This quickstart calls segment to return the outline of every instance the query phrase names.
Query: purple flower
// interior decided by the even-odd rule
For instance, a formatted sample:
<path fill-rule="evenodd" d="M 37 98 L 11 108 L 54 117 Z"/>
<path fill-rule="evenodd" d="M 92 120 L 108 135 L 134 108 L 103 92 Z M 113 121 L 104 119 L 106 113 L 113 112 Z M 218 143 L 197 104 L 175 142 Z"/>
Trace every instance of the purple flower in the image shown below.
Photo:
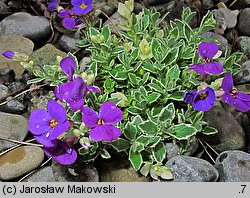
<path fill-rule="evenodd" d="M 59 104 L 55 101 L 54 100 L 50 100 L 47 105 L 47 108 L 48 112 L 42 109 L 37 109 L 32 112 L 29 119 L 29 129 L 34 136 L 37 141 L 38 142 L 42 144 L 46 147 L 50 147 L 54 145 L 53 144 L 52 141 L 56 139 L 56 138 L 67 130 L 70 124 L 68 120 L 66 118 L 66 111 L 63 106 Z"/>
<path fill-rule="evenodd" d="M 58 0 L 51 0 L 47 8 L 47 11 L 51 12 L 56 10 L 59 5 L 58 2 Z"/>
<path fill-rule="evenodd" d="M 93 8 L 92 4 L 92 0 L 71 0 L 71 4 L 73 5 L 73 9 L 72 9 L 74 13 L 79 14 L 86 14 L 92 10 Z"/>
<path fill-rule="evenodd" d="M 77 158 L 77 152 L 73 149 L 72 149 L 64 142 L 61 140 L 57 139 L 52 141 L 53 145 L 52 147 L 45 147 L 44 150 L 45 154 L 50 157 L 52 157 L 52 159 L 63 165 L 69 165 L 74 163 Z"/>
<path fill-rule="evenodd" d="M 8 50 L 4 52 L 3 51 L 2 55 L 9 59 L 12 59 L 14 55 L 15 55 L 13 51 Z"/>
<path fill-rule="evenodd" d="M 224 69 L 222 65 L 220 63 L 216 62 L 212 62 L 211 59 L 216 55 L 218 51 L 218 47 L 216 43 L 212 42 L 201 42 L 198 47 L 198 51 L 201 57 L 204 61 L 206 63 L 202 64 L 200 63 L 188 66 L 191 70 L 192 69 L 198 73 L 204 75 L 211 75 L 218 74 L 222 73 Z"/>
<path fill-rule="evenodd" d="M 76 26 L 81 24 L 82 23 L 79 17 L 76 16 L 75 13 L 71 12 L 72 11 L 65 9 L 63 9 L 59 11 L 58 16 L 58 17 L 62 18 L 62 24 L 65 28 L 70 29 L 75 28 Z"/>
<path fill-rule="evenodd" d="M 249 111 L 250 109 L 250 95 L 240 92 L 238 92 L 235 88 L 234 90 L 233 79 L 232 75 L 229 71 L 225 76 L 222 82 L 222 89 L 223 89 L 225 93 L 222 96 L 222 100 L 226 103 L 233 106 L 234 107 L 238 110 L 244 112 Z"/>
<path fill-rule="evenodd" d="M 97 141 L 111 141 L 117 139 L 121 134 L 121 130 L 116 127 L 112 125 L 115 124 L 121 121 L 123 116 L 123 114 L 121 110 L 112 102 L 105 102 L 100 108 L 99 112 L 99 116 L 94 110 L 88 107 L 83 107 L 82 110 L 82 120 L 86 125 L 87 127 L 91 128 L 90 132 L 90 136 L 92 140 Z"/>
<path fill-rule="evenodd" d="M 184 102 L 189 103 L 187 104 L 192 104 L 194 96 L 197 92 L 196 90 L 189 90 L 185 92 L 184 95 Z"/>
<path fill-rule="evenodd" d="M 185 92 L 184 97 L 184 102 L 191 104 L 197 111 L 208 111 L 213 105 L 215 101 L 215 94 L 214 90 L 209 87 L 207 87 L 207 88 L 198 92 L 194 90 L 189 90 Z"/>
<path fill-rule="evenodd" d="M 71 81 L 72 81 L 73 75 L 74 72 L 76 68 L 76 64 L 73 58 L 69 57 L 65 57 L 67 58 L 63 58 L 60 63 L 60 66 L 64 73 L 68 76 L 68 80 Z"/>
<path fill-rule="evenodd" d="M 86 91 L 86 85 L 81 77 L 78 77 L 74 80 L 76 81 L 71 81 L 60 85 L 56 87 L 55 88 L 54 92 L 56 97 L 61 101 L 66 102 L 67 105 L 73 110 L 78 110 L 82 108 L 84 103 L 84 99 L 83 98 L 84 94 Z"/>

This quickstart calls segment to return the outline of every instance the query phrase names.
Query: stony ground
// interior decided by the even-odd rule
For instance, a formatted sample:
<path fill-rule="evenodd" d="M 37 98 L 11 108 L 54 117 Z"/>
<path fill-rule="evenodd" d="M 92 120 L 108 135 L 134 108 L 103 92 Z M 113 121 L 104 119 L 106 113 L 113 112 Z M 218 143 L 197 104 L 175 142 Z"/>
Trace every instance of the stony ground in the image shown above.
<path fill-rule="evenodd" d="M 34 142 L 26 142 L 33 138 L 28 131 L 27 122 L 31 108 L 44 107 L 49 90 L 45 87 L 36 91 L 23 92 L 31 88 L 26 82 L 33 77 L 18 63 L 0 56 L 0 159 L 0 181 L 90 181 L 94 182 L 101 181 L 151 181 L 151 179 L 142 177 L 135 172 L 126 160 L 117 159 L 104 161 L 97 160 L 96 164 L 85 164 L 79 159 L 74 165 L 66 167 L 47 160 L 42 149 Z M 203 141 L 196 141 L 191 144 L 187 152 L 182 156 L 178 155 L 179 147 L 171 143 L 167 144 L 168 152 L 168 160 L 166 164 L 174 174 L 174 181 L 210 181 L 214 182 L 233 181 L 250 181 L 250 112 L 242 113 L 218 103 L 205 115 L 205 120 L 212 126 L 218 129 L 219 133 L 208 138 L 202 137 Z M 82 63 L 86 58 L 83 50 L 76 47 L 75 43 L 80 41 L 81 33 L 63 32 L 50 26 L 50 20 L 44 16 L 38 1 L 34 0 L 27 1 L 17 0 L 0 0 L 0 54 L 6 50 L 26 52 L 37 65 L 54 64 L 56 55 L 65 56 L 67 52 L 73 52 Z M 163 14 L 170 11 L 166 20 L 179 18 L 183 7 L 188 6 L 198 13 L 192 23 L 192 27 L 196 27 L 204 13 L 211 9 L 218 24 L 216 29 L 203 35 L 205 37 L 211 37 L 216 39 L 221 43 L 220 50 L 224 51 L 228 45 L 233 51 L 241 51 L 245 55 L 241 63 L 243 69 L 235 78 L 235 82 L 240 90 L 250 92 L 250 0 L 142 0 L 136 2 L 136 13 L 144 7 L 154 7 Z M 109 16 L 115 24 L 119 24 L 122 19 L 117 12 L 117 0 L 111 1 L 94 0 L 94 7 L 99 8 Z M 19 141 L 27 144 L 20 146 Z M 9 141 L 5 139 L 12 139 L 17 142 Z"/>

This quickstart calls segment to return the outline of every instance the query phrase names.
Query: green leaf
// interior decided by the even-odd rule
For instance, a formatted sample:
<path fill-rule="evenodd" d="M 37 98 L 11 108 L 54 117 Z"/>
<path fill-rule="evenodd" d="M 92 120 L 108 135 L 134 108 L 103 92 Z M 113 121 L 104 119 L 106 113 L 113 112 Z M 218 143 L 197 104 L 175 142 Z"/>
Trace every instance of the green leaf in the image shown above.
<path fill-rule="evenodd" d="M 129 156 L 129 160 L 131 163 L 134 169 L 137 171 L 139 170 L 143 162 L 142 155 L 139 153 L 137 153 L 133 152 L 132 146 L 131 148 L 130 146 Z"/>
<path fill-rule="evenodd" d="M 157 71 L 155 67 L 154 68 L 153 64 L 147 62 L 143 62 L 142 65 L 142 67 L 143 69 L 152 73 L 156 73 Z"/>
<path fill-rule="evenodd" d="M 135 49 L 131 52 L 131 56 L 135 62 L 136 59 L 137 61 L 137 59 L 139 55 L 139 49 L 137 48 Z"/>
<path fill-rule="evenodd" d="M 126 109 L 128 113 L 130 113 L 134 115 L 137 115 L 141 113 L 141 109 L 139 109 L 135 107 L 130 106 L 132 107 L 130 107 Z"/>
<path fill-rule="evenodd" d="M 122 138 L 119 138 L 115 140 L 111 142 L 110 141 L 111 146 L 119 152 L 124 151 L 126 151 L 130 146 L 130 142 Z"/>
<path fill-rule="evenodd" d="M 81 111 L 78 111 L 74 112 L 74 113 L 72 117 L 72 121 L 74 121 L 76 123 L 82 123 L 82 116 Z"/>
<path fill-rule="evenodd" d="M 35 78 L 30 80 L 29 81 L 28 79 L 27 84 L 32 84 L 35 83 L 33 84 L 40 82 L 44 80 L 43 78 Z"/>
<path fill-rule="evenodd" d="M 152 149 L 153 155 L 155 159 L 158 163 L 161 163 L 166 156 L 166 146 L 161 142 L 159 143 L 153 148 Z"/>
<path fill-rule="evenodd" d="M 114 91 L 114 85 L 115 83 L 110 79 L 112 78 L 106 78 L 105 82 L 104 80 L 104 86 L 103 84 L 105 92 L 108 92 L 109 93 Z"/>
<path fill-rule="evenodd" d="M 204 112 L 200 111 L 195 115 L 195 116 L 193 120 L 192 121 L 192 125 L 195 125 L 196 123 L 200 123 L 200 122 L 202 119 L 204 115 Z"/>
<path fill-rule="evenodd" d="M 172 94 L 168 96 L 168 99 L 171 99 L 177 101 L 183 101 L 183 99 L 185 91 L 177 91 Z"/>
<path fill-rule="evenodd" d="M 152 82 L 147 85 L 153 90 L 161 93 L 164 93 L 164 85 L 155 79 L 153 79 L 150 81 Z"/>
<path fill-rule="evenodd" d="M 141 131 L 145 133 L 145 134 L 152 135 L 156 134 L 158 132 L 157 125 L 154 123 L 150 121 L 146 121 L 142 123 L 137 126 L 141 129 Z"/>
<path fill-rule="evenodd" d="M 159 143 L 161 139 L 161 137 L 159 136 L 152 136 L 146 135 L 143 135 L 139 136 L 136 140 L 136 141 L 142 143 L 145 147 L 149 146 L 147 147 L 153 147 Z"/>
<path fill-rule="evenodd" d="M 147 99 L 148 103 L 150 104 L 156 101 L 157 101 L 157 99 L 162 95 L 160 93 L 154 92 L 150 94 Z"/>
<path fill-rule="evenodd" d="M 140 172 L 143 176 L 147 177 L 147 176 L 149 173 L 151 166 L 151 164 L 149 163 L 145 163 L 141 169 L 140 168 Z"/>
<path fill-rule="evenodd" d="M 111 156 L 107 150 L 103 148 L 100 150 L 100 154 L 102 158 L 107 159 L 111 158 Z"/>
<path fill-rule="evenodd" d="M 172 123 L 173 118 L 174 120 L 175 114 L 175 108 L 173 103 L 168 104 L 166 107 L 163 108 L 159 114 L 158 118 L 159 122 L 166 121 L 166 120 L 170 120 Z"/>
<path fill-rule="evenodd" d="M 139 153 L 145 149 L 143 144 L 139 142 L 134 142 L 132 146 L 131 147 L 133 150 L 133 152 L 138 153 Z"/>
<path fill-rule="evenodd" d="M 191 7 L 185 7 L 184 9 L 183 7 L 182 16 L 182 21 L 184 21 L 188 24 L 191 20 L 196 14 L 196 12 L 192 12 L 190 8 Z"/>
<path fill-rule="evenodd" d="M 212 135 L 218 133 L 218 130 L 216 128 L 210 127 L 205 127 L 201 132 L 202 134 L 207 135 Z"/>
<path fill-rule="evenodd" d="M 34 75 L 41 78 L 45 77 L 45 75 L 39 70 L 34 70 L 33 73 Z"/>
<path fill-rule="evenodd" d="M 195 135 L 198 131 L 197 129 L 189 124 L 177 124 L 179 125 L 175 125 L 173 129 L 174 134 L 168 134 L 171 135 L 177 139 L 180 140 L 186 140 L 191 137 Z"/>
<path fill-rule="evenodd" d="M 213 16 L 212 12 L 208 11 L 206 15 L 202 18 L 202 20 L 200 24 L 200 27 L 198 28 L 198 32 L 201 36 L 201 34 L 209 31 L 215 28 L 216 22 L 216 21 L 213 17 Z"/>
<path fill-rule="evenodd" d="M 180 70 L 178 66 L 179 65 L 175 65 L 173 66 L 167 71 L 166 78 L 166 90 L 169 91 L 170 91 L 176 88 L 176 83 L 179 78 L 180 74 Z"/>
<path fill-rule="evenodd" d="M 124 129 L 124 134 L 126 138 L 132 141 L 135 140 L 137 133 L 137 128 L 132 123 L 128 122 L 127 122 Z"/>
<path fill-rule="evenodd" d="M 106 43 L 109 39 L 111 34 L 111 32 L 108 25 L 105 25 L 102 29 L 102 35 L 104 36 L 104 40 Z"/>
<path fill-rule="evenodd" d="M 138 80 L 136 75 L 132 73 L 128 73 L 129 81 L 130 83 L 134 85 L 138 85 L 139 84 L 139 80 Z"/>
<path fill-rule="evenodd" d="M 144 74 L 142 79 L 141 80 L 139 84 L 142 85 L 143 85 L 148 81 L 150 74 L 149 72 L 148 72 Z"/>
<path fill-rule="evenodd" d="M 179 47 L 174 47 L 176 48 L 171 49 L 171 51 L 169 51 L 162 61 L 165 61 L 163 62 L 167 65 L 172 65 L 175 61 L 176 63 L 179 53 Z"/>
<path fill-rule="evenodd" d="M 133 117 L 132 122 L 134 125 L 137 125 L 143 122 L 143 121 L 140 115 L 136 115 L 138 116 Z"/>

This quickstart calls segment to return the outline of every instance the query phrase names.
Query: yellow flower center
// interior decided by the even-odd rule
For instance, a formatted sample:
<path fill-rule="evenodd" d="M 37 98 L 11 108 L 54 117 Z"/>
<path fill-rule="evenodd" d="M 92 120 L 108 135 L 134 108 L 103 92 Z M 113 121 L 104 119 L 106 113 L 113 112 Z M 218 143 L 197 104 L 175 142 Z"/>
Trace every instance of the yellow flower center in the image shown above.
<path fill-rule="evenodd" d="M 53 119 L 51 119 L 49 123 L 49 125 L 51 128 L 55 128 L 58 124 L 57 120 Z"/>
<path fill-rule="evenodd" d="M 203 92 L 199 94 L 199 99 L 202 100 L 206 99 L 208 95 L 207 96 L 207 92 Z"/>
<path fill-rule="evenodd" d="M 98 119 L 97 124 L 100 125 L 104 125 L 105 124 L 104 120 Z"/>
<path fill-rule="evenodd" d="M 80 5 L 80 8 L 84 10 L 86 7 L 87 9 L 87 5 L 83 3 Z"/>

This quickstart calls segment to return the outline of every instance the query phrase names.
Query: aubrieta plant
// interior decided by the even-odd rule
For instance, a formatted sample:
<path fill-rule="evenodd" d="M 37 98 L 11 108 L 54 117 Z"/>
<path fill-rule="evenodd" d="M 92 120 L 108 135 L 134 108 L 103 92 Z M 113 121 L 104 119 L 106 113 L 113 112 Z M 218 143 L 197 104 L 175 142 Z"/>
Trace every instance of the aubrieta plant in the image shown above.
<path fill-rule="evenodd" d="M 71 0 L 71 9 L 67 9 L 60 6 L 59 1 L 60 0 L 50 0 L 50 2 L 47 7 L 47 11 L 51 12 L 56 11 L 58 12 L 57 16 L 62 19 L 62 24 L 64 28 L 71 29 L 79 27 L 84 21 L 83 20 L 81 16 L 84 15 L 88 14 L 93 8 L 92 4 L 92 0 Z"/>
<path fill-rule="evenodd" d="M 128 0 L 124 4 L 119 3 L 118 12 L 127 20 L 118 32 L 112 34 L 108 25 L 99 29 L 92 27 L 87 30 L 79 46 L 86 48 L 90 53 L 90 59 L 83 70 L 75 57 L 70 52 L 66 58 L 58 58 L 58 62 L 53 65 L 45 65 L 39 70 L 33 70 L 35 77 L 28 83 L 48 82 L 54 89 L 54 97 L 48 102 L 47 109 L 36 109 L 32 111 L 29 121 L 29 129 L 39 143 L 43 144 L 45 153 L 61 164 L 71 164 L 76 160 L 77 154 L 87 162 L 93 161 L 99 156 L 106 159 L 118 155 L 127 156 L 134 169 L 145 176 L 149 175 L 154 179 L 173 179 L 171 172 L 164 164 L 167 159 L 166 143 L 173 142 L 180 145 L 181 149 L 180 154 L 184 153 L 189 143 L 196 139 L 197 134 L 209 135 L 217 133 L 216 129 L 209 126 L 203 119 L 204 112 L 211 109 L 216 99 L 233 106 L 239 111 L 248 111 L 250 107 L 250 96 L 235 89 L 233 85 L 233 77 L 239 70 L 241 66 L 237 63 L 243 55 L 238 52 L 230 54 L 230 50 L 226 50 L 223 57 L 220 57 L 219 45 L 217 41 L 201 38 L 203 33 L 213 29 L 216 23 L 209 11 L 203 18 L 199 27 L 193 29 L 188 25 L 195 13 L 188 8 L 183 9 L 182 18 L 170 22 L 169 26 L 161 27 L 161 23 L 164 19 L 158 11 L 145 9 L 137 15 L 133 14 L 134 0 Z M 72 1 L 73 12 L 77 12 L 89 5 L 87 1 Z M 13 56 L 10 52 L 5 56 Z"/>

